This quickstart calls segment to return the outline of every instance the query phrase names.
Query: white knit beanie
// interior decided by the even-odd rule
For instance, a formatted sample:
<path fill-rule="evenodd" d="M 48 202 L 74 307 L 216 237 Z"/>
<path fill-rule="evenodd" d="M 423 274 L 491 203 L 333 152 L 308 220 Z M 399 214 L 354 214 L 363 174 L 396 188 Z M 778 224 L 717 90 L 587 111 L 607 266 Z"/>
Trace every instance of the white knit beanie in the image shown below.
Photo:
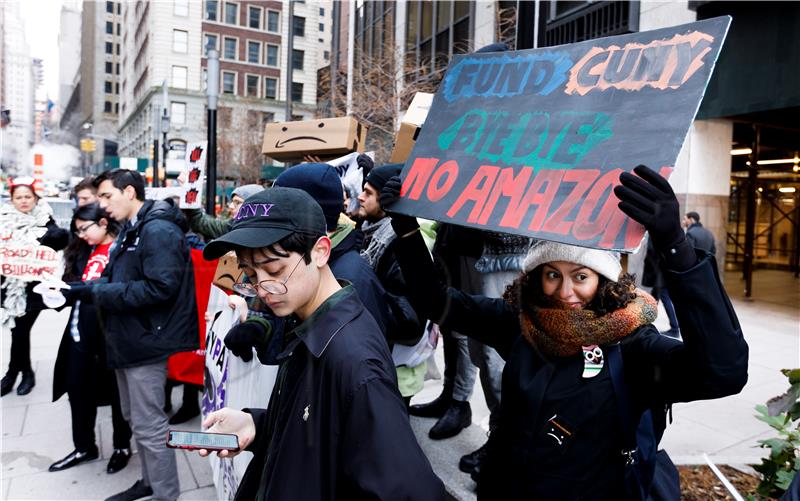
<path fill-rule="evenodd" d="M 614 282 L 618 281 L 622 270 L 618 254 L 613 252 L 570 245 L 542 240 L 533 243 L 524 261 L 524 272 L 526 273 L 545 263 L 556 261 L 564 261 L 583 265 Z"/>

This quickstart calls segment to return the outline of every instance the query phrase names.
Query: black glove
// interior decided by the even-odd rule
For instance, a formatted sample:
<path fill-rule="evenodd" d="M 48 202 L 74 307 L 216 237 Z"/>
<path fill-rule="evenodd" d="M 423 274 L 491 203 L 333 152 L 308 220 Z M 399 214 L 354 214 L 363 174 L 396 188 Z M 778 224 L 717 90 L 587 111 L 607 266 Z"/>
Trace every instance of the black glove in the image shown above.
<path fill-rule="evenodd" d="M 73 304 L 78 300 L 89 302 L 93 299 L 91 293 L 92 289 L 91 285 L 80 282 L 69 282 L 70 289 L 60 289 L 68 304 Z"/>
<path fill-rule="evenodd" d="M 400 199 L 400 194 L 402 183 L 400 176 L 392 176 L 386 183 L 381 190 L 379 197 L 379 202 L 384 211 Z M 398 213 L 392 213 L 392 226 L 396 234 L 401 237 L 419 228 L 416 218 Z"/>
<path fill-rule="evenodd" d="M 235 326 L 228 331 L 224 340 L 226 347 L 236 356 L 247 362 L 252 361 L 252 348 L 255 348 L 257 353 L 267 350 L 272 329 L 259 322 L 246 321 Z"/>
<path fill-rule="evenodd" d="M 357 164 L 362 170 L 363 175 L 365 179 L 374 166 L 374 162 L 371 157 L 365 154 L 359 154 L 356 159 Z"/>
<path fill-rule="evenodd" d="M 621 185 L 614 188 L 614 192 L 620 201 L 618 207 L 628 216 L 641 224 L 647 229 L 654 246 L 664 257 L 669 268 L 678 271 L 688 269 L 696 263 L 697 259 L 686 238 L 680 223 L 680 210 L 678 201 L 668 181 L 651 169 L 642 164 L 634 168 L 635 175 L 624 171 L 620 176 Z"/>

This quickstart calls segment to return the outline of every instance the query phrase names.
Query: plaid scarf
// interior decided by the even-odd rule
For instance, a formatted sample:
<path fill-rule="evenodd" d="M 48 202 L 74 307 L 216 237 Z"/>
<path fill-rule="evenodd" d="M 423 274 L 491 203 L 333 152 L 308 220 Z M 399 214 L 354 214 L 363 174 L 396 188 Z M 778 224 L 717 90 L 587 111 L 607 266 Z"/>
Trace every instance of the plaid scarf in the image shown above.
<path fill-rule="evenodd" d="M 654 321 L 657 314 L 657 303 L 649 294 L 637 289 L 636 298 L 624 307 L 601 316 L 588 309 L 572 309 L 561 307 L 533 307 L 529 310 L 521 312 L 522 334 L 531 345 L 548 355 L 562 357 L 580 354 L 583 346 L 608 344 L 626 337 L 640 327 Z"/>

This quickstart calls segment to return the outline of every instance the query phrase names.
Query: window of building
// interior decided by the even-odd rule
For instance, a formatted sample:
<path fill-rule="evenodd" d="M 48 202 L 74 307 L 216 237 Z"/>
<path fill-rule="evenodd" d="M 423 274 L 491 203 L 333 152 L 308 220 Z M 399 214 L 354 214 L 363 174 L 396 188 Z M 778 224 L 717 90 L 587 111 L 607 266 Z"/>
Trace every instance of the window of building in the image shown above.
<path fill-rule="evenodd" d="M 115 114 L 119 114 L 119 104 L 118 102 L 114 104 L 114 112 Z"/>
<path fill-rule="evenodd" d="M 305 17 L 293 16 L 293 32 L 295 36 L 300 37 L 305 37 Z"/>
<path fill-rule="evenodd" d="M 113 22 L 109 21 L 107 21 L 106 24 L 106 33 L 108 34 L 112 34 L 113 36 Z"/>
<path fill-rule="evenodd" d="M 188 0 L 174 0 L 173 11 L 174 15 L 179 16 L 185 17 L 189 15 L 189 5 Z"/>
<path fill-rule="evenodd" d="M 115 74 L 118 75 L 120 74 L 120 65 L 118 62 L 115 66 Z"/>
<path fill-rule="evenodd" d="M 116 7 L 117 7 L 117 15 L 121 15 L 121 3 L 118 3 Z"/>
<path fill-rule="evenodd" d="M 236 73 L 222 71 L 222 90 L 224 94 L 235 94 L 236 77 Z"/>
<path fill-rule="evenodd" d="M 278 80 L 274 78 L 264 77 L 264 87 L 265 91 L 263 96 L 268 99 L 277 99 L 278 85 Z"/>
<path fill-rule="evenodd" d="M 324 16 L 325 14 L 325 9 L 323 8 L 319 8 L 319 16 Z"/>
<path fill-rule="evenodd" d="M 268 10 L 267 13 L 267 31 L 276 33 L 279 32 L 280 24 L 280 14 L 278 11 Z"/>
<path fill-rule="evenodd" d="M 120 55 L 120 44 L 116 44 L 116 55 Z"/>
<path fill-rule="evenodd" d="M 255 64 L 261 64 L 261 42 L 247 41 L 247 62 Z"/>
<path fill-rule="evenodd" d="M 109 94 L 113 92 L 113 86 L 112 82 L 108 81 L 105 81 L 105 86 L 104 86 L 106 94 L 107 93 L 109 93 Z"/>
<path fill-rule="evenodd" d="M 180 53 L 187 53 L 188 49 L 188 32 L 181 30 L 173 30 L 173 51 Z"/>
<path fill-rule="evenodd" d="M 119 83 L 116 83 L 115 86 L 115 94 L 119 94 L 120 92 L 120 87 Z"/>
<path fill-rule="evenodd" d="M 113 43 L 111 42 L 105 42 L 105 53 L 108 54 L 112 54 L 113 52 Z"/>
<path fill-rule="evenodd" d="M 320 32 L 324 32 L 324 23 L 319 23 L 318 28 Z"/>
<path fill-rule="evenodd" d="M 104 112 L 109 113 L 111 113 L 113 108 L 112 107 L 112 103 L 109 101 L 105 101 L 104 104 Z"/>
<path fill-rule="evenodd" d="M 116 32 L 117 36 L 120 36 L 121 34 L 121 25 L 122 24 L 118 23 L 116 25 Z"/>
<path fill-rule="evenodd" d="M 224 45 L 223 50 L 223 58 L 227 59 L 236 60 L 237 58 L 237 51 L 238 39 L 236 38 L 224 37 L 223 42 Z"/>
<path fill-rule="evenodd" d="M 186 103 L 180 102 L 170 102 L 170 119 L 172 123 L 178 125 L 182 125 L 186 123 Z"/>
<path fill-rule="evenodd" d="M 184 66 L 172 66 L 172 71 L 171 86 L 175 88 L 180 88 L 185 89 L 187 86 L 187 82 L 188 68 Z"/>
<path fill-rule="evenodd" d="M 226 24 L 231 24 L 235 25 L 238 24 L 238 4 L 226 2 L 224 5 L 224 19 Z"/>
<path fill-rule="evenodd" d="M 249 75 L 249 73 L 246 77 L 245 95 L 253 97 L 259 97 L 259 76 L 255 75 Z"/>
<path fill-rule="evenodd" d="M 323 56 L 326 61 L 329 60 L 330 56 L 328 49 L 323 52 Z"/>
<path fill-rule="evenodd" d="M 208 51 L 211 49 L 218 49 L 218 36 L 215 34 L 204 34 L 204 55 L 208 56 Z"/>
<path fill-rule="evenodd" d="M 304 50 L 293 49 L 292 54 L 292 63 L 293 69 L 299 70 L 303 70 L 304 62 Z"/>
<path fill-rule="evenodd" d="M 114 3 L 110 1 L 107 1 L 106 4 L 106 12 L 114 14 Z"/>
<path fill-rule="evenodd" d="M 218 0 L 206 0 L 205 16 L 205 20 L 216 21 L 218 20 Z"/>
<path fill-rule="evenodd" d="M 248 8 L 248 27 L 255 29 L 261 29 L 262 7 L 250 6 Z"/>
<path fill-rule="evenodd" d="M 303 93 L 303 89 L 304 83 L 292 82 L 292 88 L 291 92 L 292 96 L 292 100 L 298 102 L 302 102 Z"/>
<path fill-rule="evenodd" d="M 266 49 L 266 65 L 271 66 L 277 67 L 279 64 L 279 48 L 277 45 L 267 44 Z"/>
<path fill-rule="evenodd" d="M 105 65 L 105 73 L 110 74 L 114 73 L 113 72 L 113 63 L 111 62 L 106 62 Z"/>

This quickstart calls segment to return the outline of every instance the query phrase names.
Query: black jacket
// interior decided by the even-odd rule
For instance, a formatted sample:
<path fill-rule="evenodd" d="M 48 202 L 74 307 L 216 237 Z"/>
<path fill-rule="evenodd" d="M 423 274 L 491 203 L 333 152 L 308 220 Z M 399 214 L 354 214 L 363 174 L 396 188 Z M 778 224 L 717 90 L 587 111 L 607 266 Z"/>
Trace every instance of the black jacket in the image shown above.
<path fill-rule="evenodd" d="M 108 363 L 111 368 L 135 367 L 165 360 L 173 353 L 198 349 L 198 328 L 193 273 L 189 250 L 184 237 L 184 231 L 178 224 L 187 224 L 177 207 L 170 202 L 148 200 L 138 213 L 136 223 L 120 235 L 101 279 L 92 285 L 93 302 L 104 311 Z"/>
<path fill-rule="evenodd" d="M 359 298 L 371 315 L 375 318 L 382 332 L 386 331 L 386 327 L 392 322 L 384 298 L 385 292 L 375 273 L 366 261 L 360 256 L 359 251 L 363 242 L 363 234 L 359 231 L 351 231 L 345 238 L 332 248 L 329 263 L 331 271 L 338 280 L 345 280 L 351 283 L 355 289 Z"/>
<path fill-rule="evenodd" d="M 265 485 L 265 499 L 293 501 L 381 499 L 438 500 L 445 498 L 444 488 L 419 446 L 409 424 L 405 406 L 397 389 L 395 370 L 383 336 L 350 285 L 333 295 L 308 319 L 286 334 L 286 346 L 280 357 L 280 367 L 268 409 L 244 409 L 252 414 L 256 427 L 255 441 L 247 448 L 254 454 L 237 492 L 236 500 L 255 500 L 261 484 Z"/>
<path fill-rule="evenodd" d="M 80 341 L 75 345 L 71 332 L 72 309 L 62 336 L 55 364 L 53 382 L 53 401 L 57 401 L 69 388 L 69 381 L 85 381 L 87 394 L 95 396 L 97 405 L 108 403 L 113 391 L 111 385 L 115 384 L 113 372 L 108 369 L 106 359 L 105 341 L 100 325 L 100 317 L 96 306 L 86 301 L 82 301 L 79 306 L 78 317 L 78 330 L 80 334 Z M 72 347 L 88 352 L 86 359 L 90 360 L 89 367 L 70 367 L 70 351 Z M 89 246 L 75 262 L 72 270 L 68 270 L 71 276 L 81 276 L 90 255 Z M 68 374 L 72 370 L 80 374 Z"/>
<path fill-rule="evenodd" d="M 623 442 L 619 426 L 619 413 L 607 363 L 597 377 L 582 379 L 583 357 L 547 358 L 531 346 L 521 335 L 517 312 L 503 300 L 465 294 L 431 280 L 434 274 L 420 238 L 416 235 L 400 241 L 397 254 L 402 265 L 412 290 L 427 292 L 416 300 L 429 306 L 428 314 L 444 328 L 451 328 L 495 348 L 507 360 L 503 376 L 500 417 L 497 429 L 490 435 L 487 457 L 482 465 L 478 491 L 478 499 L 625 499 L 622 456 Z M 683 342 L 662 336 L 650 323 L 624 338 L 621 347 L 629 394 L 636 412 L 671 403 L 723 397 L 739 392 L 746 382 L 748 351 L 736 316 L 720 282 L 714 257 L 703 255 L 699 263 L 682 274 L 665 270 L 665 276 L 682 328 Z M 571 432 L 570 438 L 557 441 L 550 436 L 553 418 Z"/>
<path fill-rule="evenodd" d="M 687 228 L 686 237 L 688 242 L 695 248 L 708 252 L 713 255 L 716 255 L 716 250 L 714 236 L 709 230 L 705 229 L 701 223 L 697 222 L 692 224 Z"/>
<path fill-rule="evenodd" d="M 69 242 L 69 231 L 59 227 L 53 218 L 51 217 L 46 224 L 47 231 L 43 236 L 38 239 L 39 243 L 52 249 L 58 251 L 63 249 Z"/>

